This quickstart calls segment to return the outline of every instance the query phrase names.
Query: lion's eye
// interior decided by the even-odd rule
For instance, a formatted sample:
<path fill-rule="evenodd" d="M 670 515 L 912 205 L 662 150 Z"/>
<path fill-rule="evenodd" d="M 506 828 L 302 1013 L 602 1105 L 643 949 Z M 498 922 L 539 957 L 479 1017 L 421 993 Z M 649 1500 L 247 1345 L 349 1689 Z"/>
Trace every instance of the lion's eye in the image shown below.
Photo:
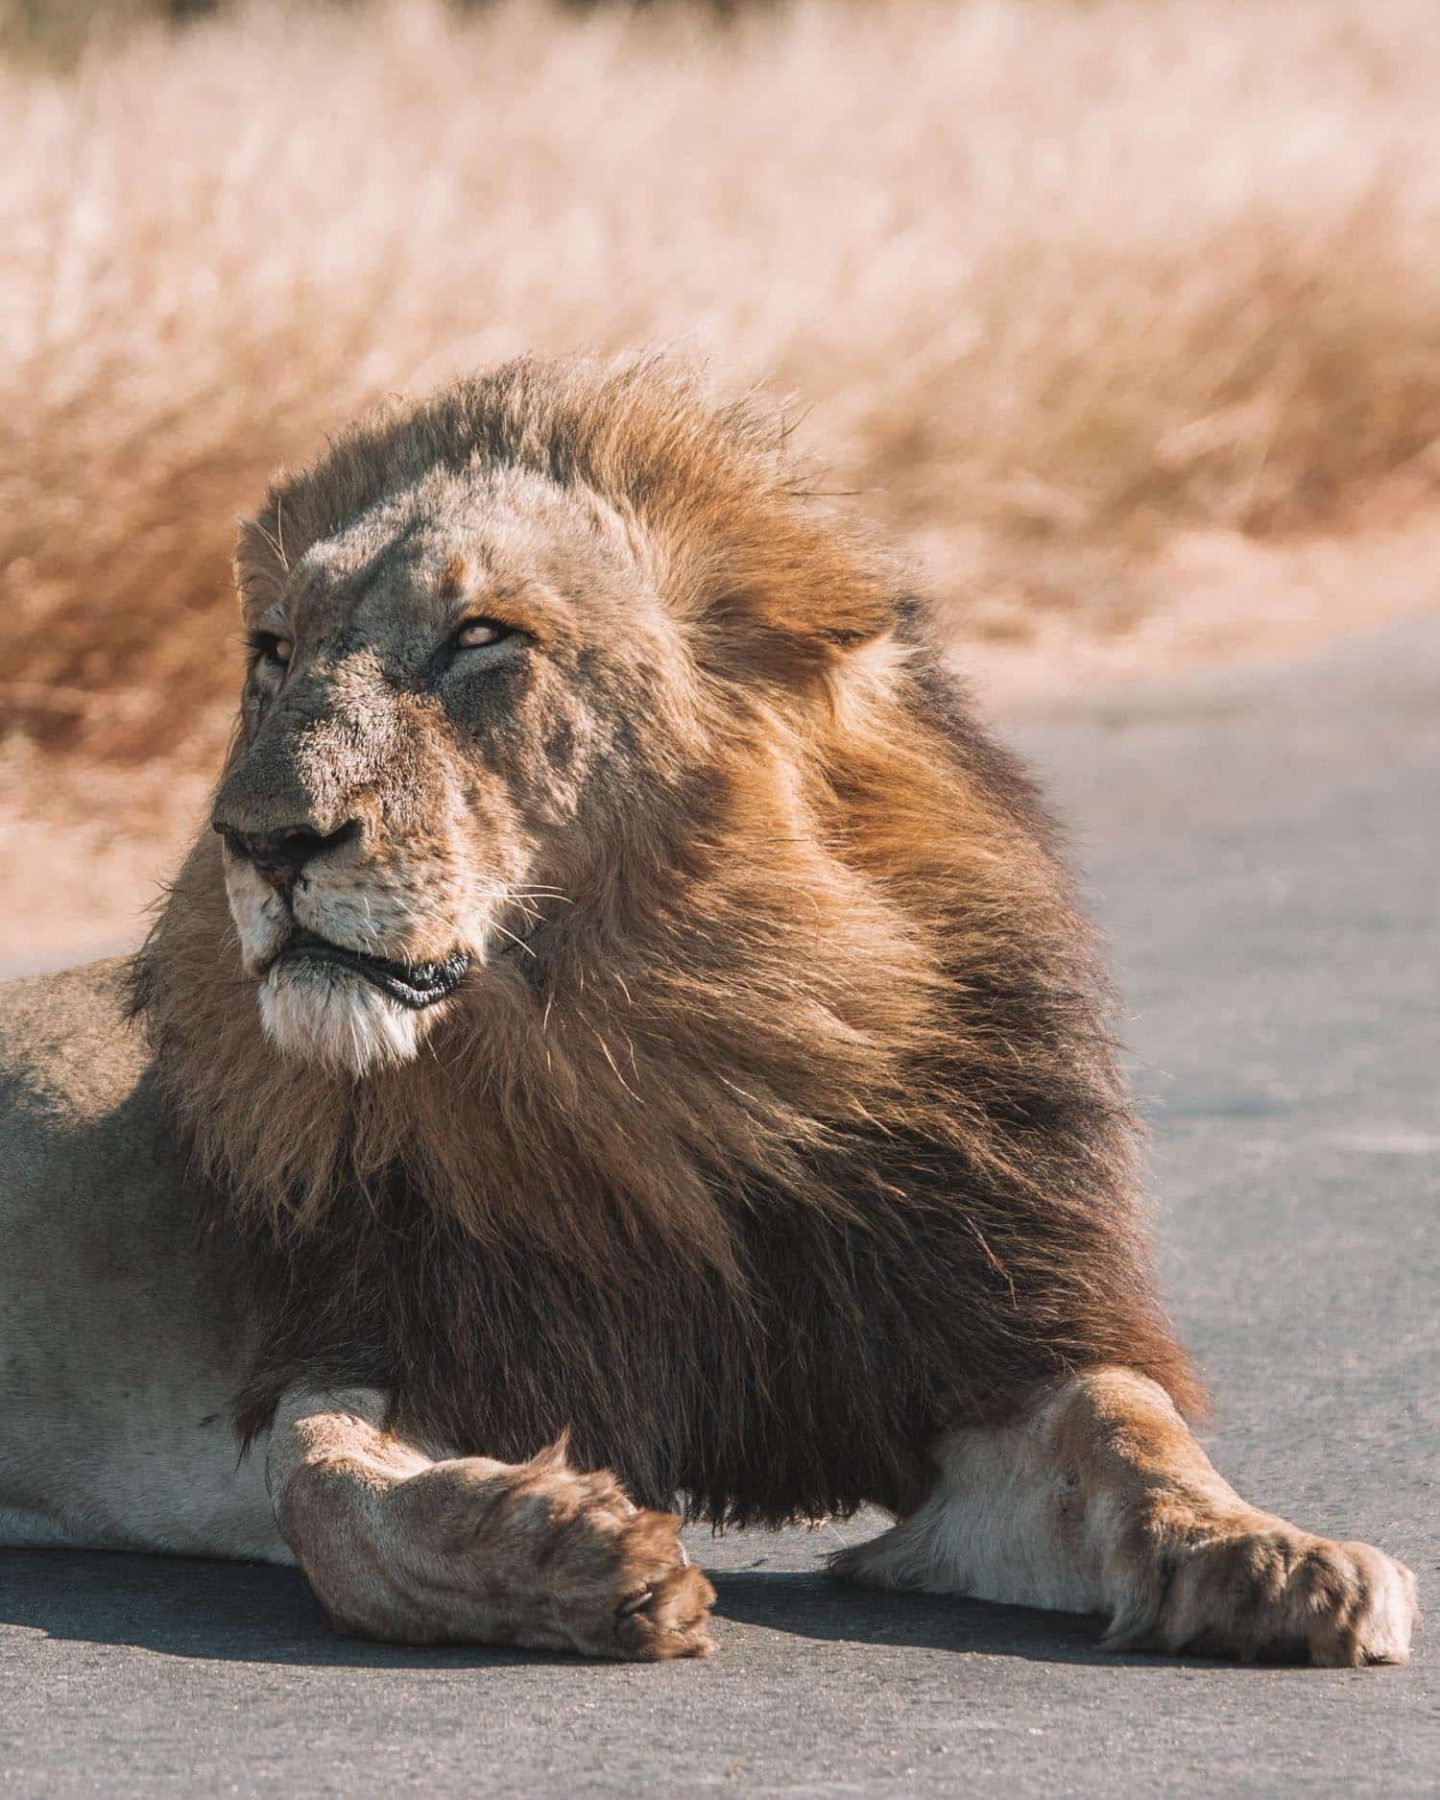
<path fill-rule="evenodd" d="M 267 631 L 252 631 L 249 637 L 250 649 L 259 659 L 281 668 L 288 666 L 294 651 L 293 640 L 283 635 Z"/>
<path fill-rule="evenodd" d="M 453 640 L 455 647 L 461 649 L 479 648 L 497 643 L 512 635 L 511 628 L 492 620 L 484 619 L 473 619 L 462 624 L 455 633 Z"/>

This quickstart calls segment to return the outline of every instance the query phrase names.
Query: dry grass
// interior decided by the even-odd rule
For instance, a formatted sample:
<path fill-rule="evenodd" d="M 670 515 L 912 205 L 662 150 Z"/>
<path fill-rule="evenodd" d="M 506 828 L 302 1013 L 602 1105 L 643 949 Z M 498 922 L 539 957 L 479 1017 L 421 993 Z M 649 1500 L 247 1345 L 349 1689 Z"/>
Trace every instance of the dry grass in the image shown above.
<path fill-rule="evenodd" d="M 0 292 L 9 352 L 0 371 L 1 698 L 39 740 L 133 758 L 176 749 L 186 733 L 212 734 L 233 674 L 215 642 L 232 634 L 227 568 L 232 522 L 277 459 L 305 457 L 335 423 L 376 393 L 417 390 L 516 349 L 679 340 L 806 397 L 834 485 L 908 535 L 971 630 L 1024 634 L 1049 607 L 1115 630 L 1166 601 L 1135 570 L 1162 567 L 1179 533 L 1335 534 L 1378 505 L 1430 505 L 1440 482 L 1440 44 L 1432 0 L 978 0 L 970 4 L 804 5 L 718 24 L 706 14 L 503 6 L 465 19 L 418 0 L 368 12 L 256 11 L 95 51 L 70 73 L 0 72 Z"/>

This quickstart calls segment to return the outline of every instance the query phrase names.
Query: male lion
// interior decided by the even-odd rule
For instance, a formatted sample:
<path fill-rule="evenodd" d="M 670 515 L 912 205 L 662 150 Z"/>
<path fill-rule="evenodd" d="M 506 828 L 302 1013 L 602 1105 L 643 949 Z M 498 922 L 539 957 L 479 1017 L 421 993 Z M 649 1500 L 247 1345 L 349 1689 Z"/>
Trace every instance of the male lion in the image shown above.
<path fill-rule="evenodd" d="M 785 475 L 773 429 L 748 408 L 716 409 L 665 363 L 520 362 L 348 432 L 310 470 L 280 479 L 241 534 L 236 568 L 251 639 L 240 726 L 202 833 L 133 971 L 105 964 L 7 988 L 0 1538 L 7 1543 L 138 1548 L 298 1561 L 338 1623 L 382 1640 L 510 1642 L 646 1660 L 705 1653 L 712 1589 L 681 1548 L 675 1504 L 716 1522 L 779 1521 L 880 1505 L 898 1522 L 830 1565 L 844 1579 L 1106 1614 L 1111 1646 L 1305 1656 L 1322 1665 L 1404 1660 L 1415 1613 L 1411 1574 L 1372 1547 L 1323 1541 L 1245 1503 L 1215 1472 L 1183 1421 L 1200 1390 L 1158 1307 L 1137 1229 L 1133 1119 L 1117 1077 L 1104 986 L 1041 807 L 1017 765 L 978 729 L 928 641 L 924 611 L 866 535 L 818 515 Z"/>

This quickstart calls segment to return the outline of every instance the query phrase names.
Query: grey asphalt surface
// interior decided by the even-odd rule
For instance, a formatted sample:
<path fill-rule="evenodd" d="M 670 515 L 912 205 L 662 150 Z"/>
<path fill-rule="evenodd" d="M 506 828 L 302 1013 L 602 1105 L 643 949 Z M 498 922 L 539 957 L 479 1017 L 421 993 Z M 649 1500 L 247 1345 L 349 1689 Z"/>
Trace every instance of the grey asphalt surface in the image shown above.
<path fill-rule="evenodd" d="M 1098 912 L 1115 942 L 1140 1084 L 1154 1122 L 1163 1272 L 1172 1308 L 1217 1396 L 1211 1453 L 1244 1493 L 1314 1529 L 1375 1540 L 1409 1562 L 1436 1607 L 1440 1462 L 1437 1052 L 1440 1036 L 1440 621 L 1428 621 L 1281 672 L 1215 674 L 1087 699 L 1016 732 L 1070 818 Z M 1095 1622 L 961 1601 L 840 1591 L 816 1576 L 820 1553 L 868 1528 L 860 1521 L 811 1533 L 691 1535 L 719 1590 L 716 1656 L 706 1664 L 606 1667 L 510 1651 L 400 1651 L 337 1639 L 295 1573 L 89 1553 L 0 1554 L 0 1784 L 18 1794 L 685 1794 L 721 1790 L 757 1795 L 1424 1794 L 1440 1789 L 1440 1632 L 1405 1670 L 1311 1671 L 1113 1657 L 1098 1653 Z"/>

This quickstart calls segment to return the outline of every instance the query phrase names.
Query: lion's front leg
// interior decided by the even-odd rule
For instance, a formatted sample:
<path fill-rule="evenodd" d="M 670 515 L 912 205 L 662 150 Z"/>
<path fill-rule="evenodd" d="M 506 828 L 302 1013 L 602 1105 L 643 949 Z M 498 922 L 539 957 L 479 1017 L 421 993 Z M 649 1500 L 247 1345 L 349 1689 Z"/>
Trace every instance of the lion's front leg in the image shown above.
<path fill-rule="evenodd" d="M 685 1556 L 674 1515 L 638 1509 L 609 1474 L 582 1474 L 569 1467 L 560 1448 L 517 1466 L 476 1457 L 435 1460 L 383 1429 L 384 1397 L 370 1389 L 335 1394 L 292 1392 L 282 1401 L 271 1437 L 266 1477 L 280 1529 L 336 1623 L 358 1634 L 389 1641 L 505 1643 L 648 1661 L 707 1654 L 712 1587 Z"/>
<path fill-rule="evenodd" d="M 1329 1542 L 1249 1505 L 1219 1476 L 1161 1388 L 1131 1371 L 1108 1369 L 1074 1377 L 1050 1393 L 1023 1422 L 1004 1428 L 954 1431 L 940 1447 L 941 1477 L 927 1502 L 889 1532 L 832 1560 L 835 1576 L 875 1585 L 915 1587 L 1031 1606 L 1102 1614 L 1110 1618 L 1109 1648 L 1299 1658 L 1326 1666 L 1404 1662 L 1417 1616 L 1414 1578 L 1407 1568 L 1367 1544 Z"/>

